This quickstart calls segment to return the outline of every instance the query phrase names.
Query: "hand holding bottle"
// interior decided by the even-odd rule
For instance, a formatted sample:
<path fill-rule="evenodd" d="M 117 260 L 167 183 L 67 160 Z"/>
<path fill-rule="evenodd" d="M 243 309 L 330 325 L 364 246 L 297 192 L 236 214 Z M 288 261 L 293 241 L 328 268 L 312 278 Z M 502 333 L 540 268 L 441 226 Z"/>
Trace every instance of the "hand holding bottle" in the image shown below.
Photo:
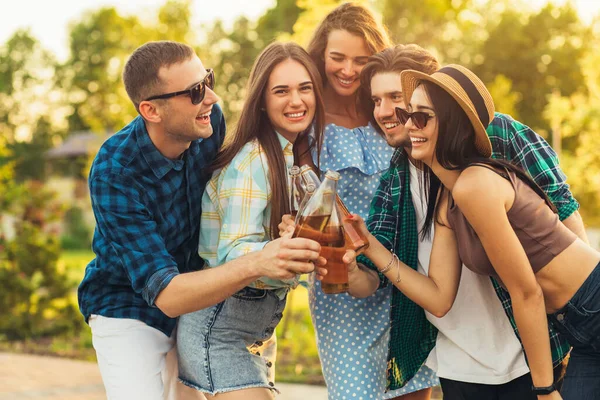
<path fill-rule="evenodd" d="M 359 254 L 366 251 L 370 246 L 371 242 L 376 239 L 372 235 L 368 230 L 365 221 L 357 214 L 347 214 L 343 219 L 345 224 L 351 225 L 356 232 L 367 242 L 364 248 L 357 252 Z"/>
<path fill-rule="evenodd" d="M 358 270 L 358 265 L 356 259 L 357 254 L 354 250 L 348 249 L 345 253 L 342 259 L 343 263 L 346 265 L 348 272 L 349 276 Z M 316 279 L 322 281 L 327 274 L 327 268 L 322 266 L 315 266 L 315 275 Z"/>
<path fill-rule="evenodd" d="M 268 242 L 263 249 L 258 255 L 262 259 L 256 264 L 260 269 L 260 275 L 275 279 L 291 279 L 300 274 L 309 273 L 318 268 L 326 264 L 326 259 L 320 256 L 321 246 L 316 242 L 312 240 L 304 238 L 291 238 L 291 233 L 287 233 L 279 238 Z"/>

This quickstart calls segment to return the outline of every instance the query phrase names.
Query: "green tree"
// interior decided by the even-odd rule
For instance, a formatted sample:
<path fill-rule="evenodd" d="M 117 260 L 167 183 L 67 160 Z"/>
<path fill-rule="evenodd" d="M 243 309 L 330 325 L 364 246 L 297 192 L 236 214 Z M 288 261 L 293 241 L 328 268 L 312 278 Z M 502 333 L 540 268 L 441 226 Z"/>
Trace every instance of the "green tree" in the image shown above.
<path fill-rule="evenodd" d="M 476 50 L 480 43 L 485 40 L 485 22 L 487 10 L 478 2 L 471 0 L 382 0 L 378 2 L 381 7 L 384 22 L 388 29 L 393 42 L 398 43 L 415 43 L 434 52 L 443 64 L 458 63 L 468 65 L 476 61 Z"/>
<path fill-rule="evenodd" d="M 155 40 L 173 40 L 191 43 L 193 37 L 190 22 L 190 0 L 169 0 L 156 12 L 156 19 L 145 25 L 135 16 L 122 16 L 113 7 L 103 8 L 88 13 L 70 27 L 70 57 L 60 68 L 57 75 L 57 82 L 67 94 L 66 100 L 71 110 L 68 117 L 70 131 L 91 130 L 97 132 L 116 132 L 137 115 L 135 110 L 128 97 L 122 82 L 122 70 L 129 55 L 138 47 L 148 41 Z"/>
<path fill-rule="evenodd" d="M 171 40 L 191 44 L 196 42 L 191 25 L 191 0 L 169 0 L 159 9 L 157 25 L 156 29 L 150 29 L 152 37 L 147 40 Z"/>
<path fill-rule="evenodd" d="M 564 150 L 561 154 L 561 160 L 573 193 L 581 205 L 581 213 L 586 224 L 593 226 L 600 226 L 600 150 L 600 95 L 600 54 L 593 50 L 589 50 L 582 62 L 582 71 L 585 77 L 586 87 L 569 96 L 563 96 L 557 91 L 550 95 L 548 103 L 543 114 L 544 118 L 553 129 L 553 134 L 562 136 L 561 144 Z M 595 43 L 590 49 L 597 49 L 600 44 L 600 38 L 596 38 Z"/>
<path fill-rule="evenodd" d="M 294 26 L 300 16 L 305 10 L 304 8 L 298 5 L 296 0 L 278 0 L 275 6 L 267 10 L 264 15 L 259 18 L 257 25 L 256 31 L 261 41 L 266 44 L 274 40 L 279 36 L 283 34 L 291 35 L 294 31 Z"/>
<path fill-rule="evenodd" d="M 72 110 L 68 118 L 70 131 L 91 130 L 99 132 L 108 131 L 114 132 L 119 129 L 135 116 L 135 111 L 128 98 L 121 80 L 122 69 L 127 56 L 137 47 L 147 40 L 146 30 L 135 17 L 123 17 L 113 8 L 104 8 L 88 13 L 70 28 L 70 58 L 58 68 L 57 81 L 67 94 L 67 101 Z"/>
<path fill-rule="evenodd" d="M 31 181 L 22 185 L 9 182 L 7 186 L 9 197 L 3 197 L 0 203 L 0 216 L 12 215 L 16 219 L 14 237 L 10 237 L 0 229 L 0 279 L 3 283 L 3 289 L 0 293 L 0 307 L 3 311 L 3 317 L 0 321 L 0 336 L 10 340 L 19 340 L 63 333 L 79 329 L 82 325 L 76 308 L 69 298 L 74 284 L 68 277 L 65 271 L 58 268 L 60 248 L 57 236 L 52 230 L 51 224 L 57 221 L 61 214 L 61 207 L 54 199 L 54 194 L 46 190 L 40 182 Z"/>
<path fill-rule="evenodd" d="M 538 12 L 531 15 L 525 14 L 515 9 L 507 9 L 497 18 L 497 22 L 490 21 L 488 25 L 489 36 L 480 50 L 483 62 L 473 66 L 474 71 L 487 83 L 492 82 L 499 73 L 509 79 L 512 84 L 512 91 L 518 94 L 520 99 L 516 106 L 520 118 L 533 128 L 546 130 L 550 128 L 542 116 L 542 112 L 547 103 L 549 95 L 557 89 L 563 95 L 569 96 L 579 90 L 585 89 L 584 78 L 580 63 L 589 46 L 584 38 L 590 35 L 589 29 L 583 25 L 572 5 L 568 3 L 563 6 L 548 4 Z"/>
<path fill-rule="evenodd" d="M 16 142 L 10 145 L 9 148 L 14 156 L 15 164 L 15 178 L 22 182 L 29 179 L 42 180 L 46 179 L 46 169 L 45 154 L 53 145 L 53 138 L 60 136 L 54 133 L 54 129 L 46 117 L 42 116 L 37 121 L 32 133 L 31 141 Z"/>
<path fill-rule="evenodd" d="M 19 134 L 26 139 L 31 130 L 31 122 L 36 120 L 40 116 L 38 110 L 42 104 L 45 94 L 52 88 L 48 86 L 46 76 L 54 74 L 54 59 L 27 30 L 17 30 L 0 49 L 0 105 L 0 131 L 8 142 L 14 142 Z"/>

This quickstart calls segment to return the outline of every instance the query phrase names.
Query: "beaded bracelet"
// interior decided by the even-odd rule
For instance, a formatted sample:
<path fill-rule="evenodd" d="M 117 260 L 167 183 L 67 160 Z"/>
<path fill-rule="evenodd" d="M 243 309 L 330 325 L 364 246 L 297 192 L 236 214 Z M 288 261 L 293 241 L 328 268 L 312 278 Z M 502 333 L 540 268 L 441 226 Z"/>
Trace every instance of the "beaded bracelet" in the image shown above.
<path fill-rule="evenodd" d="M 384 274 L 392 267 L 393 263 L 393 261 L 398 257 L 394 254 L 396 253 L 390 252 L 392 253 L 392 257 L 386 266 L 382 269 L 378 269 L 380 273 Z"/>

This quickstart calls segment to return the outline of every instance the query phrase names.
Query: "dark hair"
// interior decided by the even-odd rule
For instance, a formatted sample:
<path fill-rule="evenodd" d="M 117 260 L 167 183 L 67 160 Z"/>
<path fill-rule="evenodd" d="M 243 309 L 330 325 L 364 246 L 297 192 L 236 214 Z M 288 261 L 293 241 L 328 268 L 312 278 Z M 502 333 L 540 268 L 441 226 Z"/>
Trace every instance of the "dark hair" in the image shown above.
<path fill-rule="evenodd" d="M 193 48 L 185 44 L 172 41 L 153 41 L 145 44 L 136 49 L 131 55 L 124 66 L 123 77 L 125 88 L 130 99 L 139 113 L 139 104 L 143 100 L 159 93 L 163 83 L 159 77 L 159 70 L 164 67 L 183 62 L 192 58 L 195 54 Z"/>
<path fill-rule="evenodd" d="M 309 130 L 314 128 L 315 136 L 315 146 L 319 157 L 325 121 L 325 115 L 322 94 L 322 88 L 319 74 L 312 60 L 306 51 L 300 46 L 294 43 L 284 43 L 274 42 L 265 48 L 256 59 L 252 68 L 247 85 L 247 96 L 238 122 L 232 134 L 227 136 L 225 144 L 210 167 L 212 171 L 222 168 L 229 164 L 233 159 L 246 144 L 254 140 L 258 140 L 260 151 L 265 151 L 269 173 L 269 182 L 271 194 L 271 203 L 270 232 L 271 238 L 279 237 L 278 225 L 283 215 L 290 214 L 288 188 L 288 173 L 280 143 L 266 112 L 261 111 L 265 104 L 265 93 L 271 73 L 275 67 L 284 61 L 290 59 L 296 61 L 305 67 L 312 81 L 316 104 L 316 110 L 313 122 L 309 128 L 302 135 L 308 134 Z"/>
<path fill-rule="evenodd" d="M 436 84 L 426 81 L 420 83 L 424 88 L 433 106 L 438 122 L 438 132 L 435 155 L 439 164 L 449 170 L 462 170 L 474 164 L 483 164 L 495 168 L 512 172 L 536 192 L 548 205 L 555 213 L 558 212 L 547 195 L 537 184 L 528 173 L 519 167 L 507 161 L 483 157 L 475 146 L 475 129 L 465 112 L 455 99 L 447 92 Z M 440 198 L 441 190 L 445 190 L 438 179 L 429 167 L 425 165 L 425 169 L 429 175 L 429 187 L 427 213 L 424 225 L 420 233 L 422 239 L 430 236 L 431 226 L 434 219 L 438 221 L 437 206 Z"/>
<path fill-rule="evenodd" d="M 397 45 L 370 56 L 368 62 L 361 71 L 360 79 L 361 81 L 359 99 L 361 111 L 369 118 L 372 124 L 379 133 L 384 135 L 373 115 L 374 108 L 374 104 L 371 98 L 371 83 L 372 79 L 376 74 L 390 72 L 399 73 L 407 69 L 416 70 L 428 74 L 432 74 L 440 68 L 440 66 L 435 56 L 423 48 L 415 44 L 410 44 L 406 45 Z"/>
<path fill-rule="evenodd" d="M 383 26 L 379 23 L 371 11 L 364 6 L 353 2 L 348 2 L 337 7 L 328 14 L 318 26 L 307 48 L 308 52 L 315 63 L 325 86 L 326 82 L 324 55 L 330 33 L 335 30 L 344 30 L 363 39 L 372 54 L 379 52 L 389 46 L 390 42 L 387 32 Z"/>

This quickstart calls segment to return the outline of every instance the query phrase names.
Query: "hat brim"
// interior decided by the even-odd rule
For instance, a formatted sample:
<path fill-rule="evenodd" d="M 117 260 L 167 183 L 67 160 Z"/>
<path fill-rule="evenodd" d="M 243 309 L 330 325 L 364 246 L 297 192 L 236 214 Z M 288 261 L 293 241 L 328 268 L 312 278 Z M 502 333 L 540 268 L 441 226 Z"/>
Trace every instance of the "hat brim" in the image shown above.
<path fill-rule="evenodd" d="M 435 74 L 431 75 L 419 71 L 411 70 L 403 70 L 401 74 L 402 91 L 405 104 L 409 104 L 413 93 L 421 81 L 427 81 L 437 85 L 453 97 L 465 112 L 467 116 L 473 125 L 475 132 L 475 146 L 479 153 L 485 157 L 491 157 L 492 153 L 492 147 L 488 136 L 486 130 L 472 105 L 467 102 L 458 94 L 464 92 L 458 83 L 449 77 L 446 79 L 438 79 Z"/>

